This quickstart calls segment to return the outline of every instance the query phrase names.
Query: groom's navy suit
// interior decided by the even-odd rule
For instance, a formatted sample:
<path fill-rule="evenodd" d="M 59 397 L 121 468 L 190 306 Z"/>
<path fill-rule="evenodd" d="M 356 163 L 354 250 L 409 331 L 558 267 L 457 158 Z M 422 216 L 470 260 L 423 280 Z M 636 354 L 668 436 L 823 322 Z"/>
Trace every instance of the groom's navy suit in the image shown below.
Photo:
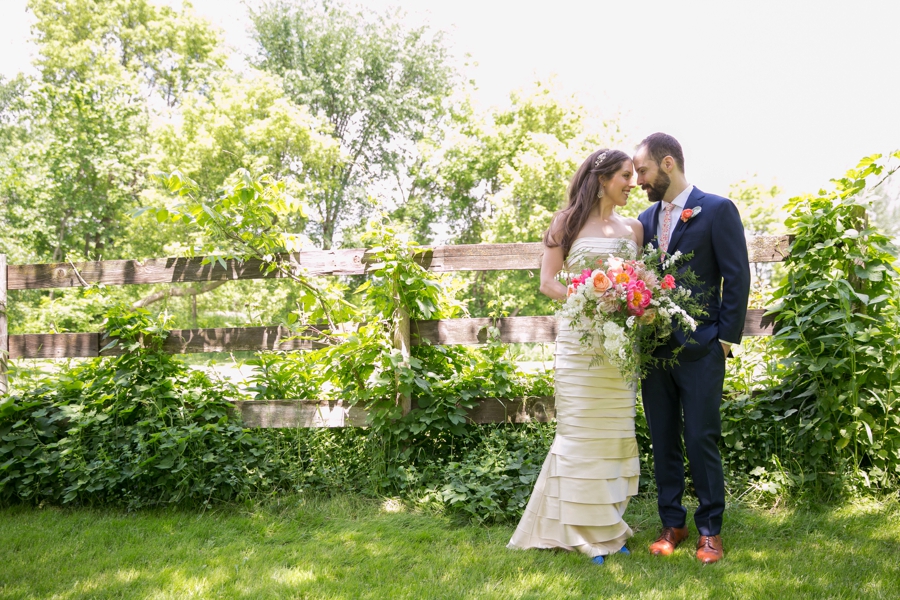
<path fill-rule="evenodd" d="M 682 432 L 699 505 L 695 515 L 695 523 L 701 536 L 720 534 L 725 503 L 724 478 L 718 445 L 721 435 L 720 407 L 726 359 L 720 341 L 740 343 L 749 295 L 750 277 L 746 241 L 738 210 L 730 199 L 704 193 L 695 187 L 685 203 L 685 209 L 693 209 L 694 216 L 687 220 L 679 219 L 670 236 L 667 252 L 693 253 L 692 259 L 682 263 L 680 269 L 691 268 L 701 283 L 693 290 L 695 294 L 704 294 L 707 316 L 699 319 L 695 332 L 676 331 L 667 345 L 658 349 L 656 355 L 661 358 L 670 357 L 674 348 L 681 346 L 677 366 L 651 368 L 642 382 L 642 399 L 651 434 L 659 512 L 663 526 L 684 527 L 687 513 L 681 502 L 685 486 Z M 661 202 L 657 202 L 639 216 L 646 239 L 656 247 Z"/>

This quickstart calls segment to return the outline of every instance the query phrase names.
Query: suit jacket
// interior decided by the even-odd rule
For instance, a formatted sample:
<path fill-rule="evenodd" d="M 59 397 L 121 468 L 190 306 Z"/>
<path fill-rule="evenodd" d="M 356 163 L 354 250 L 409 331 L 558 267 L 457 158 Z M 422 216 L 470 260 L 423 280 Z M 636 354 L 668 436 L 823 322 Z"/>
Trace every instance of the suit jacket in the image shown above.
<path fill-rule="evenodd" d="M 689 361 L 699 359 L 718 346 L 718 340 L 740 343 L 742 337 L 750 286 L 750 273 L 746 241 L 738 210 L 732 200 L 711 194 L 707 194 L 695 187 L 685 203 L 685 209 L 701 207 L 701 211 L 686 222 L 680 219 L 671 234 L 667 252 L 680 251 L 684 254 L 693 253 L 693 257 L 681 264 L 679 270 L 692 269 L 701 283 L 692 290 L 694 294 L 705 293 L 707 316 L 699 319 L 697 329 L 693 332 L 676 331 L 667 345 L 657 349 L 656 356 L 669 357 L 676 346 L 683 346 L 679 359 Z M 658 247 L 657 232 L 661 202 L 657 202 L 640 214 L 639 220 L 643 226 L 645 240 L 650 240 L 654 247 Z"/>

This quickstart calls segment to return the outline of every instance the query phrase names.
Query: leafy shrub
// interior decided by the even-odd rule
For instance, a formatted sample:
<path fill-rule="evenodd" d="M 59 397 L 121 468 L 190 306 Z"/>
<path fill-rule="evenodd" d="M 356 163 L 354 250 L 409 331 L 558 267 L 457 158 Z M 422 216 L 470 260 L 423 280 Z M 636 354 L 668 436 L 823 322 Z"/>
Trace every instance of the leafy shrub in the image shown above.
<path fill-rule="evenodd" d="M 508 425 L 486 426 L 481 431 L 476 443 L 471 446 L 459 460 L 449 462 L 443 472 L 445 483 L 439 488 L 441 500 L 449 507 L 476 521 L 497 521 L 519 518 L 527 503 L 553 439 L 555 425 L 533 423 L 526 425 Z"/>
<path fill-rule="evenodd" d="M 264 443 L 236 421 L 228 400 L 237 390 L 211 382 L 203 372 L 189 372 L 180 361 L 160 351 L 166 320 L 152 321 L 146 311 L 126 312 L 115 308 L 109 314 L 106 327 L 123 354 L 113 358 L 101 358 L 67 369 L 41 387 L 6 399 L 0 406 L 0 500 L 78 504 L 110 502 L 135 507 L 173 503 L 197 503 L 243 497 L 266 482 Z"/>
<path fill-rule="evenodd" d="M 737 452 L 754 452 L 737 463 L 775 490 L 781 485 L 804 485 L 814 481 L 818 497 L 847 488 L 894 487 L 900 479 L 900 317 L 900 286 L 894 264 L 899 254 L 889 239 L 865 223 L 864 207 L 855 203 L 867 187 L 867 178 L 882 176 L 885 168 L 874 155 L 836 182 L 836 190 L 790 200 L 791 215 L 787 222 L 795 236 L 786 264 L 787 276 L 775 293 L 777 331 L 772 348 L 780 360 L 781 384 L 761 399 L 745 397 L 735 400 L 750 418 L 743 421 L 741 431 L 732 430 L 725 438 Z"/>

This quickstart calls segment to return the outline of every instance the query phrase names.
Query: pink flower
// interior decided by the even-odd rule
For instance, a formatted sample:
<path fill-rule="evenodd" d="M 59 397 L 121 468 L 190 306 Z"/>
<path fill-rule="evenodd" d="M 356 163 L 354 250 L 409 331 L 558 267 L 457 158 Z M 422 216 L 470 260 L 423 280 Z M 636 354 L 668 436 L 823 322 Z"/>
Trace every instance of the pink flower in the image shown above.
<path fill-rule="evenodd" d="M 591 278 L 591 269 L 584 269 L 580 275 L 573 277 L 572 282 L 576 287 L 584 283 Z"/>
<path fill-rule="evenodd" d="M 677 286 L 676 285 L 674 277 L 670 274 L 667 274 L 663 279 L 660 284 L 660 288 L 668 290 L 673 289 Z"/>
<path fill-rule="evenodd" d="M 629 285 L 635 277 L 635 272 L 632 266 L 624 263 L 619 266 L 610 268 L 607 275 L 612 282 L 617 285 Z"/>
<path fill-rule="evenodd" d="M 641 262 L 637 262 L 635 265 L 635 273 L 637 278 L 644 282 L 647 288 L 652 290 L 659 287 L 659 279 L 653 270 L 649 269 Z"/>
<path fill-rule="evenodd" d="M 630 313 L 637 316 L 643 315 L 645 308 L 650 304 L 652 296 L 651 291 L 647 289 L 643 281 L 637 281 L 627 287 L 627 305 Z"/>
<path fill-rule="evenodd" d="M 591 279 L 592 271 L 589 269 L 584 269 L 580 275 L 576 276 L 572 280 L 572 284 L 576 286 L 576 287 L 583 284 Z"/>

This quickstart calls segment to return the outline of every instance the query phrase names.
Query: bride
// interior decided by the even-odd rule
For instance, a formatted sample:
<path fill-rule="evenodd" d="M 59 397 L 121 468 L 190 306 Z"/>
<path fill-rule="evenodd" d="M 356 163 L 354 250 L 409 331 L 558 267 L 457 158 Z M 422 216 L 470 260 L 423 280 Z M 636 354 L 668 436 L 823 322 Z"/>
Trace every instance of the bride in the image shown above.
<path fill-rule="evenodd" d="M 637 493 L 640 467 L 634 426 L 636 382 L 624 380 L 615 366 L 606 361 L 596 364 L 594 352 L 584 352 L 578 333 L 570 329 L 568 322 L 559 322 L 557 335 L 555 369 L 557 424 L 556 434 L 522 518 L 509 543 L 508 548 L 559 548 L 579 551 L 591 556 L 595 563 L 602 564 L 606 555 L 617 552 L 629 553 L 624 542 L 634 534 L 623 518 L 629 499 Z M 541 292 L 555 300 L 565 300 L 568 288 L 556 279 L 560 271 L 586 257 L 614 255 L 634 259 L 643 243 L 643 228 L 637 220 L 622 217 L 616 213 L 616 207 L 625 206 L 633 184 L 633 163 L 623 151 L 602 149 L 591 154 L 579 168 L 568 188 L 568 206 L 555 215 L 543 241 L 545 247 L 541 267 Z"/>

